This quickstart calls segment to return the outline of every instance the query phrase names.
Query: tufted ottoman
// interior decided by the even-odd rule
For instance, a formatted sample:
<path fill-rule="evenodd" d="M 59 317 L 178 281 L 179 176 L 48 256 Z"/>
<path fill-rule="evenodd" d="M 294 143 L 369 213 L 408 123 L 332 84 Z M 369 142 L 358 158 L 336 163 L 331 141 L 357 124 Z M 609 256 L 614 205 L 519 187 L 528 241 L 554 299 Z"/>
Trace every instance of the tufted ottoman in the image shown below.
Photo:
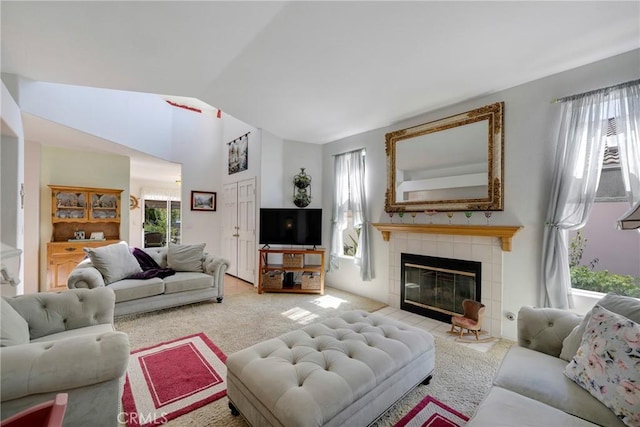
<path fill-rule="evenodd" d="M 365 426 L 376 420 L 386 409 L 421 382 L 428 383 L 435 365 L 435 349 L 433 337 L 427 332 L 377 314 L 363 311 L 350 311 L 338 317 L 329 319 L 254 345 L 230 355 L 227 359 L 227 393 L 231 410 L 236 415 L 240 412 L 252 426 L 276 426 L 299 427 L 324 426 Z"/>

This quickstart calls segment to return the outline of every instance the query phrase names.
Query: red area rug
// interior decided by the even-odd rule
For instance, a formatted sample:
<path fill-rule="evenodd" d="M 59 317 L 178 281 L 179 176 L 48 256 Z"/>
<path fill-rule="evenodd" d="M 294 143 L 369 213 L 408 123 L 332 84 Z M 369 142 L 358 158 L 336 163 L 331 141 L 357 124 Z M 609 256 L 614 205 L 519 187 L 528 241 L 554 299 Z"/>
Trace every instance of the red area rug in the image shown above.
<path fill-rule="evenodd" d="M 427 396 L 418 404 L 393 427 L 461 427 L 465 425 L 470 418 L 444 404 L 431 396 Z"/>
<path fill-rule="evenodd" d="M 134 351 L 130 356 L 123 396 L 123 411 L 118 418 L 129 427 L 140 427 L 160 425 L 170 420 L 201 407 L 226 395 L 226 357 L 203 332 L 151 347 Z"/>

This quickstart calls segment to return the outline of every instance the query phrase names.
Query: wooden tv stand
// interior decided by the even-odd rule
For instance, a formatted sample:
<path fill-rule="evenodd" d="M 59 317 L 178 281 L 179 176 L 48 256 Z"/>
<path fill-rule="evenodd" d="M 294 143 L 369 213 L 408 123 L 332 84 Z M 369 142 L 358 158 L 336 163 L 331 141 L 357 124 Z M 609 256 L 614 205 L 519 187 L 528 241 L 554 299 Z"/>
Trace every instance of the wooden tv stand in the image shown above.
<path fill-rule="evenodd" d="M 261 249 L 259 250 L 258 293 L 261 294 L 264 292 L 280 292 L 299 293 L 324 294 L 324 280 L 325 276 L 324 265 L 324 249 Z M 302 272 L 319 273 L 319 289 L 303 289 L 302 284 L 296 283 L 291 286 L 284 285 L 280 288 L 265 288 L 263 285 L 263 275 L 278 271 L 283 273 L 292 272 Z M 283 254 L 283 256 L 294 254 L 301 254 L 303 258 L 303 265 L 300 267 L 286 267 L 282 264 L 275 264 L 269 263 L 269 254 Z M 320 255 L 320 264 L 307 264 L 307 255 Z"/>

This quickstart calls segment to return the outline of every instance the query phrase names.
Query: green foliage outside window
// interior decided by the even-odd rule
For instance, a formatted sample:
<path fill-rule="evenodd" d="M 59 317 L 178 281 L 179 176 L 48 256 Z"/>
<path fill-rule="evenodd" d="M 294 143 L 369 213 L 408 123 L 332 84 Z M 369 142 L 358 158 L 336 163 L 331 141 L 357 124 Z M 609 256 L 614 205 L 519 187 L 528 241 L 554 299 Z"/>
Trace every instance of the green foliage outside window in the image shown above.
<path fill-rule="evenodd" d="M 145 219 L 144 228 L 145 232 L 157 232 L 165 234 L 166 230 L 167 218 L 167 209 L 147 208 L 145 210 Z"/>
<path fill-rule="evenodd" d="M 607 270 L 601 271 L 593 271 L 599 259 L 595 258 L 589 262 L 589 266 L 580 265 L 587 242 L 582 233 L 581 229 L 571 241 L 569 247 L 569 260 L 572 288 L 604 293 L 613 292 L 621 295 L 640 298 L 640 278 L 627 275 L 622 275 L 611 273 Z"/>
<path fill-rule="evenodd" d="M 355 239 L 350 233 L 348 236 L 350 242 L 343 242 L 343 251 L 344 255 L 349 256 L 353 256 L 357 253 L 358 245 L 359 238 L 361 230 L 361 226 L 354 228 L 356 235 Z"/>

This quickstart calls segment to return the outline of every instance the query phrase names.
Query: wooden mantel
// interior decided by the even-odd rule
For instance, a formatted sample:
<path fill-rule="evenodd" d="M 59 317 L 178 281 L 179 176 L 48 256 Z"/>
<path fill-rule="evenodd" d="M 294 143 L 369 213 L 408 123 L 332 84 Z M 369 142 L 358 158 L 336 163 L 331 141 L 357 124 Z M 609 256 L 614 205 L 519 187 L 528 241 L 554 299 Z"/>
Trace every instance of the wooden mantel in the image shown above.
<path fill-rule="evenodd" d="M 389 223 L 374 223 L 373 226 L 380 230 L 385 241 L 389 241 L 391 232 L 423 233 L 453 235 L 495 237 L 501 238 L 502 251 L 512 251 L 512 237 L 523 227 L 519 226 L 503 226 L 481 225 L 417 224 Z"/>

